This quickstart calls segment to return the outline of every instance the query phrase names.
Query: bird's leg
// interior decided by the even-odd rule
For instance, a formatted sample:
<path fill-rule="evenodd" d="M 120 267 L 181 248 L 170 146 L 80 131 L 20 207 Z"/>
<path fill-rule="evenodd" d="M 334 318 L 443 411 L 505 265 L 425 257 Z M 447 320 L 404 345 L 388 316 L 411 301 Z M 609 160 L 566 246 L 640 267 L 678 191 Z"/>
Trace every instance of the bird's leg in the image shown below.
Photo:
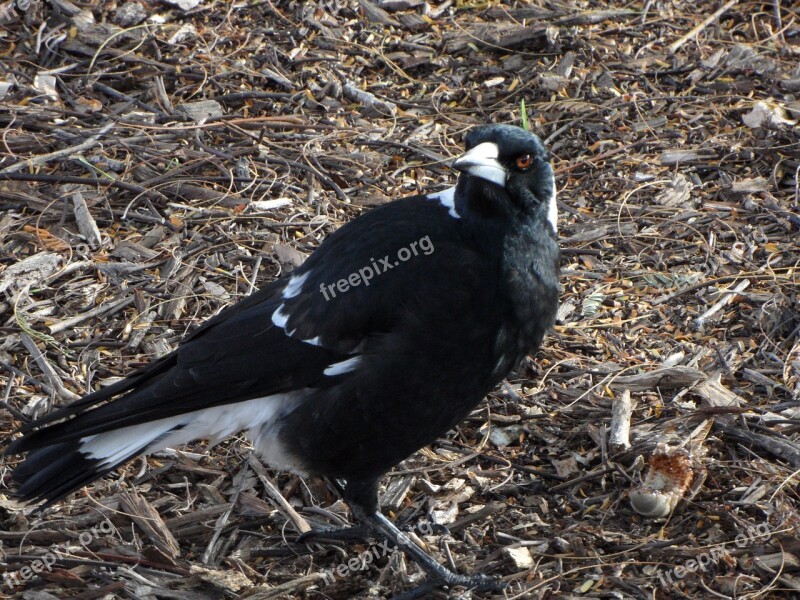
<path fill-rule="evenodd" d="M 422 586 L 427 590 L 431 590 L 431 584 L 435 587 L 444 586 L 460 586 L 472 589 L 497 589 L 501 588 L 496 579 L 482 574 L 476 574 L 468 576 L 456 574 L 439 563 L 415 543 L 380 512 L 365 514 L 356 506 L 352 506 L 354 512 L 360 522 L 366 524 L 379 537 L 387 540 L 400 549 L 413 560 L 428 574 L 432 581 Z M 407 597 L 411 598 L 416 597 L 412 595 Z"/>
<path fill-rule="evenodd" d="M 420 597 L 413 594 L 418 590 L 427 591 L 443 586 L 460 586 L 472 589 L 497 589 L 501 588 L 496 579 L 482 574 L 465 576 L 454 573 L 439 563 L 414 542 L 381 513 L 378 506 L 377 479 L 372 481 L 348 481 L 343 494 L 357 520 L 372 530 L 376 536 L 389 542 L 401 550 L 421 567 L 429 575 L 430 580 L 421 586 L 405 593 L 412 595 L 404 597 L 411 598 Z"/>
<path fill-rule="evenodd" d="M 371 528 L 362 523 L 357 523 L 356 525 L 341 527 L 328 527 L 313 529 L 298 536 L 297 543 L 305 543 L 314 542 L 318 543 L 333 542 L 362 542 L 375 538 Z M 345 489 L 343 485 L 337 480 L 333 478 L 325 478 L 329 484 L 339 496 L 340 498 L 344 497 Z"/>
<path fill-rule="evenodd" d="M 370 528 L 361 523 L 355 525 L 343 527 L 329 527 L 314 529 L 299 535 L 296 540 L 297 543 L 313 543 L 340 542 L 363 542 L 374 538 L 374 534 Z"/>

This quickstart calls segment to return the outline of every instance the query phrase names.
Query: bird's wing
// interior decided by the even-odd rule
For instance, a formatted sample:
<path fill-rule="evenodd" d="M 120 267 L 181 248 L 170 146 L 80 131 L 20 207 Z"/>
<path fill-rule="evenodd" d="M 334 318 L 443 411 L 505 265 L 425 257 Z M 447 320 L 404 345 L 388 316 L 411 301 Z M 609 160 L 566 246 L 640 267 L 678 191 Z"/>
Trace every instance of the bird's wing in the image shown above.
<path fill-rule="evenodd" d="M 210 319 L 184 340 L 176 350 L 128 378 L 97 391 L 22 428 L 26 435 L 8 446 L 7 452 L 16 453 L 203 409 L 312 388 L 335 385 L 353 357 L 372 338 L 391 331 L 409 297 L 418 295 L 430 271 L 440 276 L 444 269 L 457 268 L 453 255 L 452 243 L 458 223 L 441 204 L 418 197 L 397 201 L 375 209 L 333 233 L 290 278 L 279 280 Z M 357 272 L 365 279 L 367 267 L 381 269 L 368 280 L 343 292 L 338 288 L 321 288 L 348 280 Z M 448 240 L 451 249 L 437 253 L 436 244 Z M 411 253 L 403 262 L 397 254 L 404 247 Z"/>

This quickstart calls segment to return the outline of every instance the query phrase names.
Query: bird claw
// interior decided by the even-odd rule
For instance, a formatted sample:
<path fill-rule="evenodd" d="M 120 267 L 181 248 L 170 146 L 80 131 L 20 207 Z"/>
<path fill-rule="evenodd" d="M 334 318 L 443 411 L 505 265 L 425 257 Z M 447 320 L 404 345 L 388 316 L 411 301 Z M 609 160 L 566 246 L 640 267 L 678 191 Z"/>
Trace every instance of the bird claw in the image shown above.
<path fill-rule="evenodd" d="M 443 573 L 432 573 L 430 580 L 432 584 L 438 584 L 438 587 L 462 587 L 473 590 L 486 591 L 484 590 L 498 591 L 502 590 L 505 585 L 497 578 L 479 573 L 471 575 L 459 575 L 442 567 Z"/>
<path fill-rule="evenodd" d="M 458 586 L 480 591 L 500 591 L 507 586 L 499 578 L 478 573 L 473 575 L 467 576 L 456 575 L 456 580 L 447 583 L 448 586 Z"/>
<path fill-rule="evenodd" d="M 445 587 L 449 588 L 462 587 L 470 590 L 500 592 L 507 586 L 497 578 L 480 574 L 465 576 L 456 574 L 442 567 L 443 573 L 431 574 L 430 578 L 420 585 L 391 598 L 391 600 L 414 600 L 427 597 L 432 591 Z"/>
<path fill-rule="evenodd" d="M 375 538 L 371 529 L 365 526 L 359 524 L 355 526 L 323 528 L 310 530 L 299 535 L 296 540 L 296 543 L 315 543 L 338 542 L 362 542 Z"/>

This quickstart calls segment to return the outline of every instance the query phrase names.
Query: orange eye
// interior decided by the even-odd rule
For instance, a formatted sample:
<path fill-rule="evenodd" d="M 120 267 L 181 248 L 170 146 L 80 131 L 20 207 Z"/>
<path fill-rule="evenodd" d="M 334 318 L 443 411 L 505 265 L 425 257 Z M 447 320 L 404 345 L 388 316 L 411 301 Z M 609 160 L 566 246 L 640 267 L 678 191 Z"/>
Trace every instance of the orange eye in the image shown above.
<path fill-rule="evenodd" d="M 520 169 L 528 169 L 532 164 L 533 160 L 532 156 L 528 154 L 520 155 L 516 160 L 516 166 Z"/>

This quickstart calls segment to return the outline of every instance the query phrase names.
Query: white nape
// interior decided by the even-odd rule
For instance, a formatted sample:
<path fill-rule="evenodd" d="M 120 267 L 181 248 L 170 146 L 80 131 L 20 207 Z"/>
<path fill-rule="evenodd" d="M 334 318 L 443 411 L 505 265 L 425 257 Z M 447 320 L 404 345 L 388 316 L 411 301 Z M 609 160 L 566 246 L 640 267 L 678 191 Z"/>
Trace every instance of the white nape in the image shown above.
<path fill-rule="evenodd" d="M 460 217 L 455 206 L 455 186 L 427 195 L 428 200 L 438 201 L 445 207 L 448 209 L 448 213 L 454 218 L 459 219 Z"/>
<path fill-rule="evenodd" d="M 301 293 L 302 287 L 309 275 L 309 273 L 305 273 L 302 275 L 295 275 L 290 278 L 282 293 L 282 298 L 287 299 L 293 298 Z"/>
<path fill-rule="evenodd" d="M 332 364 L 325 369 L 323 373 L 327 376 L 335 376 L 349 372 L 355 369 L 361 361 L 361 356 L 356 356 L 349 359 L 336 363 Z"/>
<path fill-rule="evenodd" d="M 257 428 L 270 421 L 293 400 L 295 393 L 280 394 L 208 408 L 184 414 L 121 428 L 83 438 L 80 452 L 99 461 L 101 466 L 112 466 L 137 454 L 147 454 L 169 447 L 177 446 L 199 439 L 209 439 L 212 444 L 246 429 Z"/>
<path fill-rule="evenodd" d="M 558 229 L 557 224 L 558 214 L 556 194 L 556 186 L 554 177 L 551 170 L 552 186 L 552 191 L 548 206 L 548 220 L 551 224 L 553 228 L 554 232 L 558 233 Z"/>

